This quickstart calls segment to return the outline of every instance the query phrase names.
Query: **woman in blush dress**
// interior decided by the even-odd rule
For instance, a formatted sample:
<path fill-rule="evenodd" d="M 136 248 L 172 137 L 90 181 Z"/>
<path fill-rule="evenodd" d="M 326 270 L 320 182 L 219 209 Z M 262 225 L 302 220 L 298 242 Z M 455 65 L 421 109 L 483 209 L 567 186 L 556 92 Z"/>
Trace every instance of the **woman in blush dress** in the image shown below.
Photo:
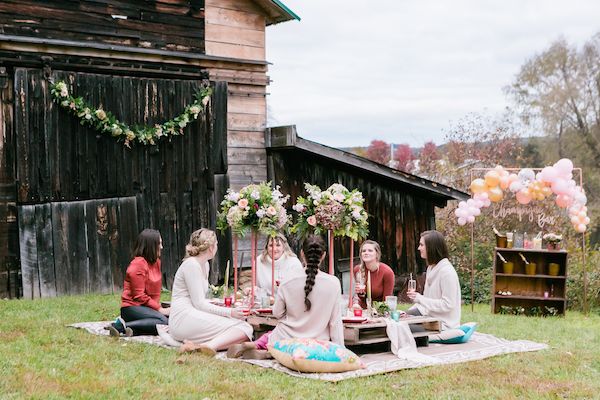
<path fill-rule="evenodd" d="M 201 229 L 192 233 L 189 243 L 186 247 L 186 256 L 175 276 L 172 293 L 171 312 L 169 320 L 169 333 L 176 340 L 184 342 L 179 351 L 199 351 L 204 354 L 212 356 L 218 351 L 226 348 L 235 343 L 239 343 L 252 338 L 253 330 L 249 324 L 242 320 L 244 317 L 241 311 L 231 308 L 222 307 L 211 304 L 206 298 L 206 293 L 208 289 L 209 262 L 215 255 L 217 251 L 217 238 L 214 231 L 207 229 Z"/>

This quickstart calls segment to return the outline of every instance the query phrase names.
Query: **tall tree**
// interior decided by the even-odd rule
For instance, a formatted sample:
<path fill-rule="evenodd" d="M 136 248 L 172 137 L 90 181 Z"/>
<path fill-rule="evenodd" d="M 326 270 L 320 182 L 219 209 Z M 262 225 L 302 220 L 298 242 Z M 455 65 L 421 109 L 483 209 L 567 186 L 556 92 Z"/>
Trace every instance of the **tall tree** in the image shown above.
<path fill-rule="evenodd" d="M 432 141 L 428 141 L 430 142 L 425 143 L 419 154 L 418 161 L 419 159 L 419 164 L 418 168 L 420 174 L 429 176 L 432 172 L 436 170 L 437 164 L 441 158 L 441 156 L 438 150 L 437 145 Z"/>
<path fill-rule="evenodd" d="M 415 157 L 412 150 L 408 144 L 399 144 L 394 152 L 394 159 L 396 163 L 396 169 L 409 173 L 414 169 L 414 163 Z"/>
<path fill-rule="evenodd" d="M 513 98 L 519 107 L 525 121 L 531 124 L 539 123 L 544 131 L 557 137 L 560 148 L 560 156 L 564 147 L 565 133 L 569 131 L 576 132 L 588 148 L 596 165 L 600 165 L 600 32 L 589 40 L 581 50 L 568 44 L 564 39 L 557 40 L 546 50 L 527 61 L 522 67 L 514 82 L 506 90 Z"/>
<path fill-rule="evenodd" d="M 380 140 L 373 140 L 370 144 L 367 149 L 367 158 L 373 161 L 383 164 L 387 165 L 390 160 L 390 146 L 387 142 Z"/>

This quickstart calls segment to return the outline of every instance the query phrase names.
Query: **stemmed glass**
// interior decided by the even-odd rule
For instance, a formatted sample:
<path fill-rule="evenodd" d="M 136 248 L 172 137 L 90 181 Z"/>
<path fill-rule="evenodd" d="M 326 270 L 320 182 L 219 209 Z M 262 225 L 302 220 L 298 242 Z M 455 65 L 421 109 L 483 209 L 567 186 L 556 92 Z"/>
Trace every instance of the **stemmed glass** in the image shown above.
<path fill-rule="evenodd" d="M 412 292 L 416 291 L 416 280 L 414 280 L 411 272 L 410 277 L 410 278 L 408 282 L 408 289 L 407 287 L 408 292 Z"/>
<path fill-rule="evenodd" d="M 357 295 L 361 296 L 365 296 L 366 288 L 364 276 L 362 272 L 363 271 L 359 271 L 356 276 L 355 290 Z"/>

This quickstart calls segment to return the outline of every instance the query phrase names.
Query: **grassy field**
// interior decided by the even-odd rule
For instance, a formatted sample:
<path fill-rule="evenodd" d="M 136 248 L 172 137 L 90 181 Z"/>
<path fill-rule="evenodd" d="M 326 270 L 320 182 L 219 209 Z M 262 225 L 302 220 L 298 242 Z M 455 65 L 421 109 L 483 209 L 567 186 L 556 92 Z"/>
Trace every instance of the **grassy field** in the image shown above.
<path fill-rule="evenodd" d="M 0 300 L 0 399 L 60 399 L 64 398 L 107 399 L 133 398 L 222 399 L 308 399 L 316 398 L 369 399 L 403 398 L 418 399 L 485 399 L 598 398 L 600 394 L 600 318 L 596 313 L 586 317 L 577 312 L 569 312 L 565 318 L 541 318 L 492 315 L 488 305 L 478 305 L 472 313 L 470 305 L 463 308 L 463 321 L 478 321 L 480 331 L 509 339 L 526 339 L 549 344 L 551 349 L 545 351 L 504 355 L 476 362 L 409 370 L 334 383 L 294 378 L 284 374 L 241 363 L 229 363 L 207 359 L 199 355 L 180 356 L 174 351 L 146 345 L 119 342 L 107 337 L 99 337 L 64 326 L 74 322 L 112 319 L 117 314 L 118 296 L 89 295 L 45 300 Z"/>

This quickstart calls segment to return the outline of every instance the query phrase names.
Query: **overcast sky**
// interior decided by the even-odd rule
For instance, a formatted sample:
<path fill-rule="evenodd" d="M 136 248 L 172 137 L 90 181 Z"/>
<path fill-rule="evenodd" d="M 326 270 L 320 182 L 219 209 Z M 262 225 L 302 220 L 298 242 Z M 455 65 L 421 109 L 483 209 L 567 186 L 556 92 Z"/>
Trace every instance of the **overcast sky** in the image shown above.
<path fill-rule="evenodd" d="M 431 140 L 439 144 L 443 142 L 444 130 L 470 112 L 499 113 L 510 103 L 501 89 L 509 84 L 527 59 L 544 50 L 561 35 L 571 43 L 580 46 L 600 29 L 600 0 L 388 0 L 372 2 L 350 0 L 281 0 L 302 19 L 267 27 L 267 56 L 272 82 L 268 89 L 269 126 L 296 124 L 300 136 L 333 147 L 367 146 L 372 139 L 381 139 L 391 143 L 408 143 L 412 146 L 420 146 Z"/>

